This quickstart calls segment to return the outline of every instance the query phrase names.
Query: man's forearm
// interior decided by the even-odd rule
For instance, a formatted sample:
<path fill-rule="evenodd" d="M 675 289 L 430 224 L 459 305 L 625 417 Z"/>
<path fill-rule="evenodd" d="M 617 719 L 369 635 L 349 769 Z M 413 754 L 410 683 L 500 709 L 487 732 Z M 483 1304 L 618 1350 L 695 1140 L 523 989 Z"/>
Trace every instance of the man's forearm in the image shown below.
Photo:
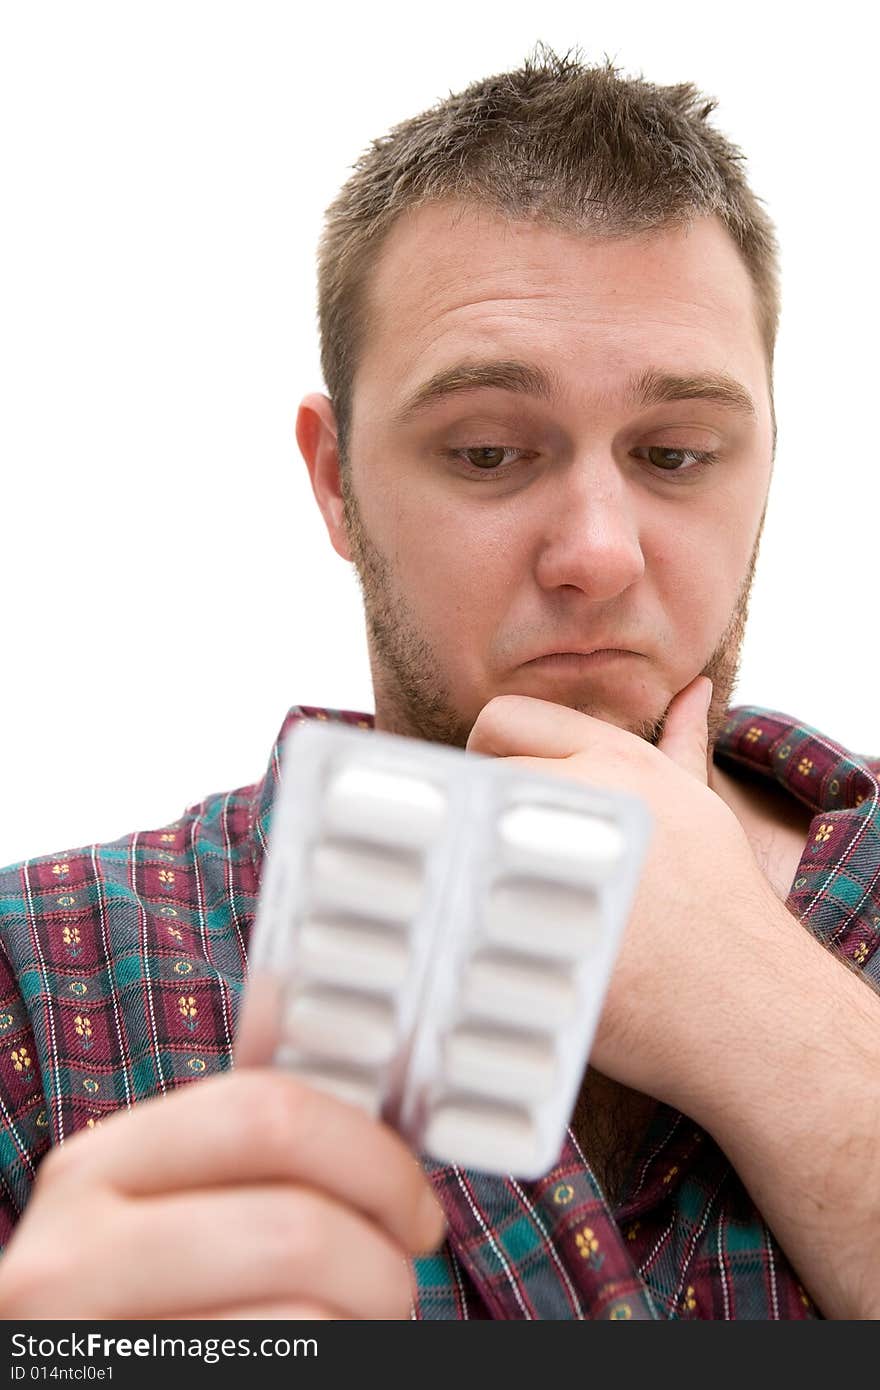
<path fill-rule="evenodd" d="M 702 1017 L 694 1020 L 695 1036 L 684 1108 L 712 1133 L 731 1161 L 821 1311 L 830 1318 L 880 1318 L 880 996 L 823 947 L 778 903 L 778 916 L 740 926 L 733 974 L 726 967 L 727 951 L 720 949 L 718 996 L 708 1000 Z"/>

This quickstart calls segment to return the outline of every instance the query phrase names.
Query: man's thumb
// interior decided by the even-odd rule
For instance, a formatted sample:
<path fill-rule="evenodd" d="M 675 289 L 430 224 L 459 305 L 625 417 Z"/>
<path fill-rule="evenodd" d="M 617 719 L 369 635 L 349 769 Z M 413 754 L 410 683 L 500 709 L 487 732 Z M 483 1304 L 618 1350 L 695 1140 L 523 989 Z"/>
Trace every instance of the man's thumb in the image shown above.
<path fill-rule="evenodd" d="M 675 696 L 668 709 L 663 733 L 657 747 L 683 769 L 699 779 L 703 784 L 708 784 L 707 747 L 708 739 L 708 713 L 713 687 L 710 679 L 700 675 Z"/>

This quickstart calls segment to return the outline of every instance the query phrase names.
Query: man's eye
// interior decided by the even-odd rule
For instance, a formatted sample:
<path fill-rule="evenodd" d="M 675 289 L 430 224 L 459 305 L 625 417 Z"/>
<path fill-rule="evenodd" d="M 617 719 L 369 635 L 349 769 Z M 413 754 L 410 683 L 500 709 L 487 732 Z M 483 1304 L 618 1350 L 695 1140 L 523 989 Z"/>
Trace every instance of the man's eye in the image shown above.
<path fill-rule="evenodd" d="M 464 459 L 465 462 L 482 471 L 497 471 L 505 461 L 505 455 L 520 454 L 522 451 L 510 447 L 500 446 L 478 446 L 452 451 L 452 457 Z"/>
<path fill-rule="evenodd" d="M 647 455 L 647 461 L 660 470 L 669 473 L 699 472 L 705 466 L 709 465 L 717 460 L 717 455 L 708 451 L 700 451 L 684 448 L 673 448 L 662 446 L 646 446 L 634 452 Z"/>

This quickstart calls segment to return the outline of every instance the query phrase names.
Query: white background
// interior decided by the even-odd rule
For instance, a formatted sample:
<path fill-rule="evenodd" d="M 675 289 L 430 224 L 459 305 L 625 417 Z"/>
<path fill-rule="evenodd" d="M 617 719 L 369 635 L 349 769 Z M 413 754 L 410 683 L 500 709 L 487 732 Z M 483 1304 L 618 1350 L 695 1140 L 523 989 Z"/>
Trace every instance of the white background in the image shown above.
<path fill-rule="evenodd" d="M 164 824 L 201 797 L 258 779 L 286 710 L 294 702 L 373 710 L 359 593 L 352 570 L 330 547 L 293 438 L 299 399 L 323 385 L 318 364 L 314 256 L 323 210 L 370 139 L 472 80 L 520 64 L 538 39 L 663 83 L 690 80 L 721 102 L 712 120 L 746 151 L 751 182 L 776 221 L 783 248 L 783 318 L 777 364 L 778 458 L 735 703 L 765 704 L 809 722 L 859 752 L 880 752 L 876 716 L 877 649 L 861 647 L 874 628 L 879 470 L 873 416 L 877 298 L 875 47 L 864 30 L 870 7 L 843 2 L 817 26 L 790 5 L 678 3 L 451 2 L 433 7 L 166 0 L 41 3 L 0 4 L 0 643 L 0 864 Z"/>

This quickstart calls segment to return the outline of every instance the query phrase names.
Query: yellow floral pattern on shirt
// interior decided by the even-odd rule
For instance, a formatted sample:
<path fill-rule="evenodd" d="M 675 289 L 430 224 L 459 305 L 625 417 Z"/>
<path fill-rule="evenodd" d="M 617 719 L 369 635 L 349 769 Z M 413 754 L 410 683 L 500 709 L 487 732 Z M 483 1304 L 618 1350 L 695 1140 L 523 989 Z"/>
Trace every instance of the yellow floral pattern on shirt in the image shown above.
<path fill-rule="evenodd" d="M 189 1031 L 194 1032 L 198 1026 L 197 1023 L 198 1009 L 195 997 L 191 996 L 181 996 L 179 999 L 179 1010 L 183 1018 L 185 1025 Z"/>
<path fill-rule="evenodd" d="M 600 1269 L 606 1256 L 600 1251 L 600 1243 L 593 1228 L 584 1225 L 575 1235 L 575 1245 L 581 1258 L 588 1261 L 595 1270 Z"/>

